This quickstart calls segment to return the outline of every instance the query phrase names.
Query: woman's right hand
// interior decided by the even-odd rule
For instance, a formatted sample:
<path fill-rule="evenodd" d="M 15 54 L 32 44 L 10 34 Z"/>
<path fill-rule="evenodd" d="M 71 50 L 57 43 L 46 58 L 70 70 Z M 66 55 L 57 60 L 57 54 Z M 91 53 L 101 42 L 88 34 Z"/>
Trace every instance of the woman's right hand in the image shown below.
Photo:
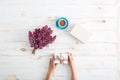
<path fill-rule="evenodd" d="M 76 70 L 75 69 L 73 61 L 73 55 L 70 53 L 68 53 L 68 63 L 71 69 L 71 75 L 72 73 L 71 80 L 77 80 Z"/>
<path fill-rule="evenodd" d="M 71 69 L 72 69 L 74 64 L 73 63 L 73 55 L 70 53 L 68 53 L 68 63 Z"/>

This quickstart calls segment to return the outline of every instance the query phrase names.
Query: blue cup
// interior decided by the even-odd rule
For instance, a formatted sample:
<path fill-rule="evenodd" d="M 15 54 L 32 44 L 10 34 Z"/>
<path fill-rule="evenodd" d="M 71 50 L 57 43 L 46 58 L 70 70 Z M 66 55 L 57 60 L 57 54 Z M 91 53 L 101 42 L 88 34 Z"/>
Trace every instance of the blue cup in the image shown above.
<path fill-rule="evenodd" d="M 67 18 L 63 17 L 60 17 L 56 19 L 56 27 L 61 30 L 65 30 L 68 26 L 69 24 Z M 64 25 L 61 25 L 60 22 L 63 21 L 64 23 Z"/>

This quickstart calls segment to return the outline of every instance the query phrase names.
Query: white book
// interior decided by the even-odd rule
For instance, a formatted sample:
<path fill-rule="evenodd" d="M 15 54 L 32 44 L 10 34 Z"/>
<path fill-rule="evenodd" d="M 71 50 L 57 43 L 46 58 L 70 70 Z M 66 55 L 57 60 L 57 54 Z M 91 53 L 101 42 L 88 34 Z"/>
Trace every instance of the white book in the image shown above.
<path fill-rule="evenodd" d="M 85 43 L 89 40 L 92 35 L 89 31 L 82 27 L 78 25 L 74 25 L 76 26 L 73 26 L 71 30 L 69 30 L 70 34 L 77 39 L 82 42 Z"/>

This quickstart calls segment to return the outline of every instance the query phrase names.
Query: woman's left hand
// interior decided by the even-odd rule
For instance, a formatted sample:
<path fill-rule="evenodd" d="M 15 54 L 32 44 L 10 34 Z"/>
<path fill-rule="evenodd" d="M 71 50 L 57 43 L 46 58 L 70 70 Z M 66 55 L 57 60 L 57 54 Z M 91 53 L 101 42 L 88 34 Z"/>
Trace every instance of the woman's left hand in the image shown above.
<path fill-rule="evenodd" d="M 51 76 L 52 76 L 55 69 L 57 65 L 56 63 L 55 65 L 55 60 L 54 56 L 51 58 L 50 58 L 48 71 L 47 75 L 45 80 L 50 80 Z"/>
<path fill-rule="evenodd" d="M 48 69 L 49 73 L 53 73 L 57 65 L 56 63 L 55 65 L 55 60 L 54 55 L 51 59 L 50 57 L 49 66 L 49 71 Z"/>

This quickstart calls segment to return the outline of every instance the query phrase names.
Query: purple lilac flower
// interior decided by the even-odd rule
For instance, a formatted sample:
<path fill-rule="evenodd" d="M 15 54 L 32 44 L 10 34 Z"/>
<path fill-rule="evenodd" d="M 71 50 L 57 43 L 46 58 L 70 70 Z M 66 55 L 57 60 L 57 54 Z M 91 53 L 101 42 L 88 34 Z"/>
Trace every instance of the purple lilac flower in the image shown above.
<path fill-rule="evenodd" d="M 53 36 L 52 35 L 53 30 L 50 29 L 52 28 L 50 28 L 46 25 L 44 26 L 40 29 L 41 28 L 36 28 L 33 32 L 29 31 L 28 35 L 29 39 L 29 42 L 32 48 L 33 46 L 34 48 L 32 52 L 34 55 L 35 53 L 36 48 L 37 49 L 41 49 L 47 45 L 53 42 L 54 40 L 55 42 L 56 36 L 57 35 Z"/>

